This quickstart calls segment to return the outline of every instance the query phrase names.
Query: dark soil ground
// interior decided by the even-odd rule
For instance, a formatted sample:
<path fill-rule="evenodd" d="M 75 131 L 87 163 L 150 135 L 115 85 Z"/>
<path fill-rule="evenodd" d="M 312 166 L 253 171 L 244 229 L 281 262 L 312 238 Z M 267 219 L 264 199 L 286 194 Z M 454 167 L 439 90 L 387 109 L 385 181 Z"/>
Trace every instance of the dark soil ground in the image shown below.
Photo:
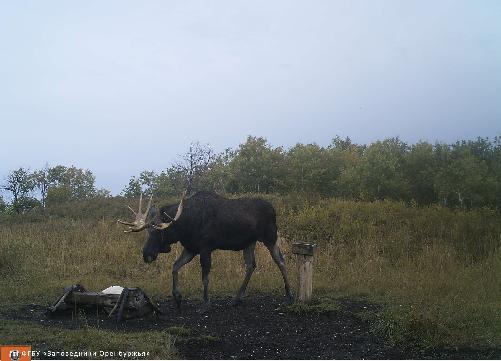
<path fill-rule="evenodd" d="M 86 313 L 86 321 L 89 326 L 99 323 L 99 327 L 133 332 L 139 330 L 168 330 L 177 336 L 176 346 L 182 356 L 188 359 L 390 359 L 437 358 L 442 359 L 501 358 L 501 350 L 480 351 L 472 350 L 436 350 L 423 352 L 409 347 L 405 349 L 392 345 L 386 340 L 372 333 L 369 321 L 360 315 L 376 310 L 376 306 L 361 300 L 340 299 L 334 300 L 335 307 L 302 309 L 280 306 L 280 298 L 268 295 L 251 295 L 238 307 L 231 306 L 229 298 L 214 298 L 210 310 L 205 313 L 199 313 L 200 300 L 184 300 L 181 308 L 177 309 L 171 299 L 159 301 L 162 314 L 158 316 L 152 315 L 138 319 L 129 319 L 119 323 L 106 317 L 103 312 L 99 318 L 95 310 Z M 48 326 L 73 328 L 78 326 L 75 319 L 67 314 L 49 316 L 45 313 L 46 307 L 30 305 L 20 310 L 4 313 L 0 318 L 31 320 Z"/>

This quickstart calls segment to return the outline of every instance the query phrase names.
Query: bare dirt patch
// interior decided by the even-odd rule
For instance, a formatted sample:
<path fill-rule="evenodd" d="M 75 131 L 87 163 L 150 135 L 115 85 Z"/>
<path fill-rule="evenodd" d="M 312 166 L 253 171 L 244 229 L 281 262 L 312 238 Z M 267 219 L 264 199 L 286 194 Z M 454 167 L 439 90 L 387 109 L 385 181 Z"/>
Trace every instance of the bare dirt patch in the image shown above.
<path fill-rule="evenodd" d="M 48 316 L 43 306 L 29 305 L 20 310 L 2 313 L 2 318 L 29 320 L 52 327 L 72 328 L 85 327 L 98 327 L 125 332 L 143 331 L 147 330 L 168 332 L 176 336 L 176 346 L 182 356 L 189 359 L 398 359 L 423 358 L 501 358 L 500 350 L 438 350 L 422 352 L 412 348 L 403 349 L 390 344 L 387 340 L 372 333 L 369 321 L 359 316 L 364 313 L 374 311 L 377 307 L 363 300 L 342 299 L 334 300 L 329 303 L 318 303 L 309 308 L 280 306 L 280 298 L 268 295 L 251 295 L 238 307 L 230 307 L 231 298 L 215 298 L 209 311 L 202 314 L 198 312 L 200 300 L 184 300 L 181 309 L 176 308 L 173 301 L 169 299 L 160 301 L 161 315 L 128 320 L 118 323 L 96 310 L 79 311 L 57 316 Z"/>

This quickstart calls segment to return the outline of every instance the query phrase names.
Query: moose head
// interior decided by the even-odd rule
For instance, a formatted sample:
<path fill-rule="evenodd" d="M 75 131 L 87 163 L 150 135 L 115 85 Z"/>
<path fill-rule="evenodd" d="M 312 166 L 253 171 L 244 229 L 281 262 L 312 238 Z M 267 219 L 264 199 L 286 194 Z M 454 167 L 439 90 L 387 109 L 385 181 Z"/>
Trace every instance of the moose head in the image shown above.
<path fill-rule="evenodd" d="M 183 204 L 186 193 L 185 191 L 177 207 L 176 216 L 172 217 L 165 211 L 160 213 L 155 207 L 151 208 L 152 196 L 150 196 L 145 212 L 142 211 L 142 194 L 140 195 L 139 204 L 139 208 L 137 212 L 130 207 L 128 207 L 133 213 L 135 217 L 134 222 L 125 222 L 117 219 L 117 223 L 128 226 L 124 232 L 126 233 L 142 231 L 146 229 L 148 232 L 148 237 L 143 248 L 143 258 L 146 263 L 150 263 L 157 259 L 158 253 L 168 253 L 171 249 L 170 244 L 177 242 L 175 232 L 172 232 L 171 226 L 180 219 L 183 209 Z"/>

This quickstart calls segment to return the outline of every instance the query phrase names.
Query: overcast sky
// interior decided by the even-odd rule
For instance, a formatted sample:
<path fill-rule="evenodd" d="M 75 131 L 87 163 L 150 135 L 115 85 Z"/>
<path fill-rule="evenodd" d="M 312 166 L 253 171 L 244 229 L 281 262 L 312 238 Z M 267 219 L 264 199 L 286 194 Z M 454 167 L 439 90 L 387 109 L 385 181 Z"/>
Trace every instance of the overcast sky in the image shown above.
<path fill-rule="evenodd" d="M 327 146 L 336 134 L 363 143 L 398 135 L 406 142 L 423 140 L 452 142 L 459 139 L 501 135 L 501 1 L 423 1 L 353 1 L 234 1 L 0 1 L 0 92 L 1 154 L 0 179 L 19 166 L 42 167 L 45 162 L 89 168 L 96 174 L 98 186 L 119 192 L 132 176 L 143 170 L 162 170 L 186 151 L 191 140 L 210 143 L 217 151 L 243 143 L 247 135 L 265 136 L 274 146 L 314 142 Z"/>

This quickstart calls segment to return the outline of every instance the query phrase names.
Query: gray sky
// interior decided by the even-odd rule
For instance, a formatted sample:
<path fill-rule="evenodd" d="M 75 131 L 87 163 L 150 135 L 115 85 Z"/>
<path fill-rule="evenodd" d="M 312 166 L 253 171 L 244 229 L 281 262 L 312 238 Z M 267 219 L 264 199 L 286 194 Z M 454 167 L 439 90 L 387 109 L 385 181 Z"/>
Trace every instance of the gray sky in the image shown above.
<path fill-rule="evenodd" d="M 0 178 L 19 166 L 42 167 L 45 162 L 89 168 L 96 174 L 98 186 L 119 192 L 132 176 L 143 170 L 162 170 L 187 150 L 190 141 L 210 143 L 217 151 L 243 143 L 247 135 L 265 136 L 272 145 L 290 146 L 298 142 L 327 145 L 336 134 L 363 143 L 398 135 L 405 141 L 414 142 L 420 139 L 445 141 L 501 134 L 501 1 L 400 1 L 290 1 L 12 1 L 0 0 Z"/>

